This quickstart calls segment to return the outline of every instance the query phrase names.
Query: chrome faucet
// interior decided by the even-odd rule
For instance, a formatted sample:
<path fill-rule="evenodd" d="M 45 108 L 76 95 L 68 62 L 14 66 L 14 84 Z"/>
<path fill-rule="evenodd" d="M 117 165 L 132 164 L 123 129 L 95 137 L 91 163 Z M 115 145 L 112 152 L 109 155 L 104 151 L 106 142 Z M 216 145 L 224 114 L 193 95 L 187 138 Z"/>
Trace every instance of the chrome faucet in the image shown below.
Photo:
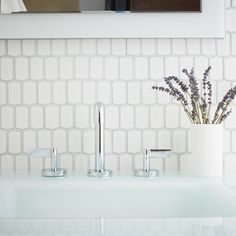
<path fill-rule="evenodd" d="M 112 176 L 112 171 L 110 170 L 106 170 L 105 167 L 105 107 L 103 103 L 99 102 L 95 104 L 94 113 L 95 133 L 95 169 L 93 170 L 90 169 L 88 172 L 88 176 L 95 177 L 107 177 Z"/>

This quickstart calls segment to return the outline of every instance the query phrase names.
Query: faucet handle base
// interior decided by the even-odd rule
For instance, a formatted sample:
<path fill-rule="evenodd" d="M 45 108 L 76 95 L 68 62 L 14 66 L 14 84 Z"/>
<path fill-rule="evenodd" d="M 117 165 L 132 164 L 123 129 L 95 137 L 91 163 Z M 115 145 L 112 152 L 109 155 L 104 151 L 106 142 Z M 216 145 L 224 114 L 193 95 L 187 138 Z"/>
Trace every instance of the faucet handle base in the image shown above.
<path fill-rule="evenodd" d="M 113 174 L 112 170 L 96 171 L 98 170 L 93 169 L 89 169 L 88 172 L 88 177 L 97 177 L 104 178 L 111 177 Z"/>
<path fill-rule="evenodd" d="M 134 176 L 139 177 L 153 178 L 157 178 L 159 175 L 159 171 L 157 170 L 151 169 L 147 171 L 142 169 L 138 169 L 134 170 Z"/>
<path fill-rule="evenodd" d="M 48 169 L 43 169 L 42 172 L 42 176 L 45 177 L 62 177 L 66 176 L 67 173 L 67 169 L 60 168 L 56 169 L 57 170 L 50 168 L 46 168 Z"/>

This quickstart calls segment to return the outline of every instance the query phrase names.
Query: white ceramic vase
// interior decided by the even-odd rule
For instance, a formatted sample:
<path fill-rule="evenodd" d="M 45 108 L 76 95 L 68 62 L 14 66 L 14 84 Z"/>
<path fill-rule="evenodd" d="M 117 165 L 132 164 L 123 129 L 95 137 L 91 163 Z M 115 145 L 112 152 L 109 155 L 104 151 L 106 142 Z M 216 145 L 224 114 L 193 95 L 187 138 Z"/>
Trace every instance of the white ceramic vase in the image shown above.
<path fill-rule="evenodd" d="M 191 172 L 193 175 L 202 176 L 214 177 L 221 176 L 223 172 L 223 124 L 194 124 L 191 126 L 190 137 L 191 163 Z"/>

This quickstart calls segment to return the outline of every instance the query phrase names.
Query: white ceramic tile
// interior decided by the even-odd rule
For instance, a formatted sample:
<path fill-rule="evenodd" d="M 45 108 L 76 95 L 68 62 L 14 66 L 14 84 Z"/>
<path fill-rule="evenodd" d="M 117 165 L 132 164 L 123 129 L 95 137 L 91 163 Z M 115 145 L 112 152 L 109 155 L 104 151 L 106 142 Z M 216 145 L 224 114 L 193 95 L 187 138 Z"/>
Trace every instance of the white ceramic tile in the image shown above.
<path fill-rule="evenodd" d="M 103 78 L 104 74 L 103 71 L 104 73 L 104 61 L 102 57 L 92 57 L 90 60 L 90 75 L 91 79 L 99 79 Z"/>
<path fill-rule="evenodd" d="M 70 57 L 61 57 L 60 60 L 60 77 L 63 79 L 72 79 L 73 77 L 73 59 Z"/>
<path fill-rule="evenodd" d="M 12 155 L 6 154 L 7 155 L 2 155 L 1 160 L 1 169 L 4 170 L 10 170 L 10 171 L 14 170 L 14 157 Z"/>
<path fill-rule="evenodd" d="M 60 127 L 65 128 L 71 128 L 73 126 L 74 122 L 74 111 L 72 106 L 68 105 L 64 105 L 60 107 Z"/>
<path fill-rule="evenodd" d="M 125 55 L 126 53 L 126 40 L 124 39 L 112 39 L 112 54 L 118 56 Z"/>
<path fill-rule="evenodd" d="M 52 136 L 53 134 L 53 147 L 56 148 L 59 153 L 63 153 L 67 151 L 67 141 L 66 143 L 67 137 L 66 130 L 62 129 L 64 130 L 54 130 Z"/>
<path fill-rule="evenodd" d="M 230 33 L 226 33 L 224 38 L 222 39 L 217 39 L 216 42 L 217 55 L 222 56 L 226 56 L 230 54 Z"/>
<path fill-rule="evenodd" d="M 163 128 L 164 126 L 164 107 L 159 105 L 155 105 L 157 106 L 151 106 L 150 109 L 150 127 L 154 129 L 156 129 Z"/>
<path fill-rule="evenodd" d="M 70 55 L 78 55 L 80 52 L 80 44 L 81 40 L 79 39 L 68 39 L 67 42 L 67 53 Z"/>
<path fill-rule="evenodd" d="M 97 94 L 98 92 L 97 96 L 98 98 L 97 100 L 105 104 L 110 103 L 112 99 L 112 94 L 111 96 L 112 90 L 112 86 L 110 82 L 101 82 L 97 84 Z M 113 95 L 114 97 L 114 94 Z"/>
<path fill-rule="evenodd" d="M 28 122 L 29 124 L 28 115 L 29 117 L 28 107 L 24 106 L 18 106 L 16 109 L 16 128 L 20 129 L 24 129 L 28 128 Z"/>
<path fill-rule="evenodd" d="M 91 154 L 95 152 L 95 147 L 94 130 L 87 130 L 89 131 L 85 131 L 84 130 L 82 139 L 83 141 L 83 152 L 87 154 Z"/>
<path fill-rule="evenodd" d="M 76 127 L 81 128 L 88 128 L 89 126 L 90 116 L 89 118 L 90 114 L 89 106 L 83 105 L 78 105 L 76 108 Z"/>
<path fill-rule="evenodd" d="M 188 54 L 193 55 L 197 55 L 201 53 L 201 43 L 200 39 L 187 39 L 187 50 Z"/>
<path fill-rule="evenodd" d="M 202 57 L 197 57 L 195 60 L 195 75 L 197 79 L 201 80 L 203 78 L 203 74 L 206 69 L 207 69 L 209 65 L 209 61 L 208 57 L 200 56 Z"/>
<path fill-rule="evenodd" d="M 178 76 L 179 74 L 179 61 L 177 57 L 167 57 L 165 60 L 165 76 Z"/>
<path fill-rule="evenodd" d="M 142 140 L 141 137 L 141 131 L 135 130 L 132 130 L 128 131 L 128 152 L 131 153 L 137 153 L 141 151 Z"/>
<path fill-rule="evenodd" d="M 202 39 L 202 54 L 205 55 L 209 55 L 207 56 L 214 55 L 216 54 L 216 43 L 215 39 Z"/>
<path fill-rule="evenodd" d="M 88 162 L 88 155 L 82 154 L 78 154 L 80 155 L 75 155 L 75 171 L 79 173 L 86 173 L 87 175 L 87 170 L 89 169 Z"/>
<path fill-rule="evenodd" d="M 133 106 L 129 106 L 125 105 L 126 106 L 122 106 L 120 110 L 120 125 L 122 129 L 130 129 L 134 127 L 134 108 Z"/>
<path fill-rule="evenodd" d="M 220 101 L 223 99 L 223 95 L 224 97 L 226 93 L 231 87 L 231 83 L 228 81 L 220 81 L 218 82 L 217 97 L 217 101 L 221 102 Z"/>
<path fill-rule="evenodd" d="M 148 58 L 144 57 L 137 57 L 135 60 L 135 78 L 137 79 L 144 80 L 142 79 L 147 79 L 149 75 L 148 71 L 149 69 L 149 63 Z"/>
<path fill-rule="evenodd" d="M 82 39 L 82 53 L 85 55 L 92 55 L 96 53 L 96 40 L 94 39 Z"/>
<path fill-rule="evenodd" d="M 153 57 L 151 58 L 150 59 L 150 78 L 153 79 L 158 80 L 163 78 L 164 76 L 164 61 L 163 57 Z"/>
<path fill-rule="evenodd" d="M 116 153 L 121 154 L 119 153 L 124 153 L 126 150 L 126 135 L 125 131 L 121 131 L 117 130 L 118 131 L 113 132 L 113 152 Z"/>
<path fill-rule="evenodd" d="M 8 84 L 8 103 L 12 105 L 17 105 L 21 103 L 21 84 L 17 82 L 12 82 Z"/>
<path fill-rule="evenodd" d="M 50 44 L 50 40 L 44 39 L 40 40 L 42 39 L 38 40 L 37 41 L 37 51 L 39 55 L 44 56 L 49 55 L 51 51 Z"/>
<path fill-rule="evenodd" d="M 36 103 L 36 83 L 32 81 L 28 81 L 24 83 L 23 84 L 23 103 L 29 105 Z"/>
<path fill-rule="evenodd" d="M 7 84 L 2 81 L 0 81 L 0 103 L 1 105 L 5 104 L 7 100 L 6 95 L 7 95 L 7 91 L 6 86 L 7 88 Z"/>
<path fill-rule="evenodd" d="M 129 83 L 128 84 L 128 103 L 131 104 L 136 104 L 140 103 L 141 99 L 141 86 L 139 82 L 131 82 Z"/>
<path fill-rule="evenodd" d="M 30 120 L 31 118 L 30 124 L 31 128 L 36 129 L 38 129 L 43 128 L 44 122 L 44 116 L 43 107 L 39 106 L 33 106 L 32 108 L 31 106 L 30 113 Z"/>
<path fill-rule="evenodd" d="M 112 137 L 112 133 L 114 133 L 110 130 L 105 129 L 105 152 L 106 154 L 111 153 L 112 153 L 113 142 Z"/>
<path fill-rule="evenodd" d="M 157 138 L 156 131 L 153 129 L 143 130 L 143 136 L 142 134 L 143 139 L 142 141 L 143 145 L 142 149 L 144 150 L 145 149 L 151 149 L 156 148 L 157 144 Z"/>
<path fill-rule="evenodd" d="M 234 154 L 227 154 L 225 157 L 225 169 L 229 171 L 236 171 L 236 155 Z"/>
<path fill-rule="evenodd" d="M 145 81 L 144 83 L 143 81 L 142 88 L 142 100 L 144 104 L 153 104 L 157 102 L 157 95 L 156 90 L 153 90 L 152 87 L 157 84 L 152 81 Z"/>
<path fill-rule="evenodd" d="M 119 128 L 119 108 L 116 106 L 106 106 L 105 111 L 105 127 L 109 129 L 115 129 Z"/>
<path fill-rule="evenodd" d="M 21 148 L 21 136 L 20 132 L 14 131 L 10 131 L 8 134 L 8 150 L 10 154 L 16 154 L 21 152 L 22 151 Z"/>
<path fill-rule="evenodd" d="M 235 154 L 236 150 L 236 131 L 233 131 L 232 134 L 231 144 L 232 146 L 232 152 L 234 152 Z"/>
<path fill-rule="evenodd" d="M 90 78 L 89 77 L 89 67 L 90 69 L 89 62 L 89 57 L 80 57 L 82 56 L 75 58 L 75 78 L 84 79 Z"/>
<path fill-rule="evenodd" d="M 133 164 L 132 158 L 133 160 L 132 155 L 126 154 L 124 154 L 120 156 L 120 172 L 124 174 L 131 174 L 132 172 L 132 162 Z"/>
<path fill-rule="evenodd" d="M 167 55 L 171 53 L 171 40 L 169 39 L 158 39 L 157 44 L 157 53 L 160 55 Z"/>
<path fill-rule="evenodd" d="M 1 123 L 1 127 L 4 129 L 12 129 L 13 127 L 14 116 L 13 109 L 14 108 L 10 107 L 4 106 L 6 107 L 1 107 L 1 117 L 0 121 Z"/>
<path fill-rule="evenodd" d="M 82 133 L 81 131 L 76 129 L 77 130 L 70 130 L 68 133 L 68 151 L 71 152 L 75 153 L 83 151 L 82 150 Z"/>
<path fill-rule="evenodd" d="M 57 106 L 54 106 L 52 105 L 45 108 L 45 127 L 50 129 L 54 129 L 59 127 L 59 111 Z"/>
<path fill-rule="evenodd" d="M 104 64 L 105 70 L 105 75 L 104 75 L 106 79 L 117 79 L 119 75 L 118 66 L 120 65 L 118 64 L 119 62 L 118 58 L 113 57 L 109 57 L 105 59 L 105 66 Z"/>
<path fill-rule="evenodd" d="M 236 55 L 236 33 L 233 33 L 232 36 L 232 54 L 235 55 Z"/>
<path fill-rule="evenodd" d="M 146 106 L 136 106 L 135 109 L 135 128 L 140 129 L 144 129 L 149 127 L 149 108 Z"/>
<path fill-rule="evenodd" d="M 232 9 L 234 8 L 227 10 L 226 13 L 226 30 L 231 32 L 235 32 L 236 30 L 236 9 Z"/>
<path fill-rule="evenodd" d="M 212 68 L 210 72 L 210 79 L 213 80 L 222 80 L 223 78 L 223 59 L 220 57 L 213 57 L 212 59 L 211 57 L 209 64 Z"/>
<path fill-rule="evenodd" d="M 223 140 L 224 144 L 224 152 L 227 153 L 231 152 L 231 133 L 230 131 L 225 129 L 224 132 L 223 138 L 224 142 Z"/>
<path fill-rule="evenodd" d="M 6 45 L 5 40 L 0 40 L 0 56 L 1 56 L 5 55 L 6 51 Z"/>
<path fill-rule="evenodd" d="M 185 69 L 187 69 L 189 72 L 193 67 L 194 69 L 194 63 L 192 55 L 191 57 L 189 56 L 184 56 L 182 57 L 181 57 L 179 61 L 180 77 L 183 78 L 182 70 Z"/>
<path fill-rule="evenodd" d="M 146 55 L 150 56 L 151 55 L 155 55 L 156 53 L 157 40 L 155 39 L 142 39 L 141 42 L 142 55 Z"/>
<path fill-rule="evenodd" d="M 53 85 L 53 103 L 58 104 L 62 104 L 66 102 L 66 83 L 61 81 L 57 81 L 59 82 L 54 82 Z"/>
<path fill-rule="evenodd" d="M 67 94 L 68 98 L 68 103 L 76 104 L 80 102 L 81 101 L 82 85 L 80 81 L 69 81 L 67 87 L 68 85 L 68 90 Z"/>
<path fill-rule="evenodd" d="M 139 55 L 141 52 L 141 40 L 139 39 L 127 39 L 127 54 L 130 55 Z"/>
<path fill-rule="evenodd" d="M 36 148 L 36 135 L 35 131 L 31 130 L 28 130 L 23 132 L 23 149 L 24 153 L 28 154 L 29 153 L 35 148 Z"/>
<path fill-rule="evenodd" d="M 29 169 L 28 164 L 28 156 L 26 155 L 17 155 L 15 159 L 15 165 L 16 171 L 27 171 Z"/>
<path fill-rule="evenodd" d="M 15 75 L 16 79 L 20 80 L 24 80 L 28 79 L 28 78 L 29 72 L 28 74 L 29 68 L 28 66 L 29 62 L 28 64 L 28 59 L 23 57 L 18 57 L 20 58 L 16 58 L 15 63 Z"/>
<path fill-rule="evenodd" d="M 12 58 L 0 58 L 0 65 L 1 71 L 0 69 L 1 74 L 0 75 L 1 75 L 1 79 L 4 80 L 9 80 L 13 79 L 13 62 Z"/>
<path fill-rule="evenodd" d="M 49 57 L 45 59 L 45 78 L 50 80 L 57 79 L 58 77 L 58 63 L 57 59 L 52 57 Z"/>
<path fill-rule="evenodd" d="M 124 80 L 129 80 L 133 78 L 133 61 L 131 57 L 124 57 L 120 59 L 120 78 Z"/>
<path fill-rule="evenodd" d="M 73 169 L 73 157 L 70 155 L 66 154 L 62 154 L 61 156 L 60 154 L 60 166 L 61 168 L 65 168 L 69 171 Z"/>
<path fill-rule="evenodd" d="M 42 58 L 38 57 L 33 57 L 31 58 L 30 59 L 30 78 L 36 80 L 42 79 L 43 77 L 43 62 Z"/>
<path fill-rule="evenodd" d="M 163 149 L 167 149 L 171 148 L 171 134 L 170 130 L 159 130 L 157 136 L 158 134 L 157 138 L 158 142 L 158 148 Z"/>
<path fill-rule="evenodd" d="M 188 117 L 186 113 L 182 108 L 181 106 L 180 113 L 180 127 L 183 128 L 190 128 L 191 122 Z"/>
<path fill-rule="evenodd" d="M 166 107 L 165 114 L 165 123 L 167 128 L 177 128 L 179 124 L 179 109 L 178 107 L 174 105 L 169 105 L 171 106 Z"/>
<path fill-rule="evenodd" d="M 0 139 L 1 141 L 0 150 L 1 155 L 2 153 L 6 153 L 7 151 L 7 131 L 1 130 L 0 131 Z"/>
<path fill-rule="evenodd" d="M 235 80 L 236 78 L 236 58 L 234 57 L 228 57 L 230 58 L 226 58 L 224 61 L 224 64 L 225 68 L 224 73 L 225 79 L 230 80 Z"/>
<path fill-rule="evenodd" d="M 38 143 L 38 147 L 41 148 L 51 148 L 52 146 L 51 139 L 52 141 L 51 135 L 52 137 L 51 132 L 51 131 L 44 129 L 42 129 L 38 131 L 38 138 L 37 136 Z"/>
<path fill-rule="evenodd" d="M 178 55 L 182 55 L 186 54 L 186 39 L 173 39 L 172 42 L 172 46 L 173 54 Z"/>
<path fill-rule="evenodd" d="M 21 40 L 10 40 L 6 41 L 8 42 L 7 49 L 9 57 L 10 56 L 19 56 L 21 53 Z"/>
<path fill-rule="evenodd" d="M 96 84 L 93 82 L 87 82 L 83 83 L 83 103 L 88 104 L 94 104 L 96 100 Z"/>
<path fill-rule="evenodd" d="M 191 167 L 191 155 L 189 154 L 182 154 L 180 157 L 180 170 L 185 172 L 189 172 Z"/>
<path fill-rule="evenodd" d="M 173 151 L 178 153 L 182 153 L 186 151 L 186 132 L 183 130 L 177 130 L 173 132 Z"/>
<path fill-rule="evenodd" d="M 100 55 L 109 55 L 111 52 L 111 40 L 109 39 L 97 39 L 97 54 Z"/>
<path fill-rule="evenodd" d="M 236 123 L 234 122 L 236 118 L 236 105 L 232 105 L 231 108 L 232 108 L 232 112 L 228 118 L 226 119 L 225 124 L 225 128 L 229 128 L 234 129 L 236 128 Z"/>
<path fill-rule="evenodd" d="M 31 56 L 35 55 L 36 49 L 35 44 L 35 40 L 31 40 L 27 39 L 28 40 L 23 40 L 22 43 L 22 47 L 23 55 L 27 56 Z"/>
<path fill-rule="evenodd" d="M 52 53 L 55 55 L 64 55 L 66 50 L 65 48 L 66 46 L 65 40 L 61 39 L 54 39 L 56 40 L 52 40 Z"/>
<path fill-rule="evenodd" d="M 113 104 L 123 104 L 127 103 L 127 87 L 125 82 L 119 81 L 118 82 L 114 82 L 113 85 Z"/>
<path fill-rule="evenodd" d="M 47 82 L 41 82 L 39 83 L 38 84 L 38 103 L 41 104 L 47 104 L 51 102 L 52 97 L 51 84 Z"/>

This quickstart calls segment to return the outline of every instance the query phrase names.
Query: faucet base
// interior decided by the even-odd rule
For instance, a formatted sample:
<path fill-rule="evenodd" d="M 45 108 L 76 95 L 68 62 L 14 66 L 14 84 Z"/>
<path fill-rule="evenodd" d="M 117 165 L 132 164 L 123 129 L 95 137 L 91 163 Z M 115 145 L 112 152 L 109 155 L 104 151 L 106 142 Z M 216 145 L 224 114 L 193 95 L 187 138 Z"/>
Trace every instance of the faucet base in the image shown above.
<path fill-rule="evenodd" d="M 100 171 L 102 172 L 93 169 L 89 169 L 88 172 L 88 177 L 100 177 L 102 178 L 111 177 L 113 174 L 112 170 L 108 170 Z"/>
<path fill-rule="evenodd" d="M 46 168 L 48 169 L 43 169 L 42 172 L 42 176 L 45 177 L 62 177 L 66 176 L 67 172 L 67 170 L 65 169 L 60 168 L 55 170 L 56 169 Z"/>
<path fill-rule="evenodd" d="M 159 172 L 158 170 L 154 170 L 152 169 L 148 171 L 141 169 L 137 169 L 135 170 L 134 171 L 134 176 L 139 177 L 153 178 L 157 178 L 159 176 Z"/>

